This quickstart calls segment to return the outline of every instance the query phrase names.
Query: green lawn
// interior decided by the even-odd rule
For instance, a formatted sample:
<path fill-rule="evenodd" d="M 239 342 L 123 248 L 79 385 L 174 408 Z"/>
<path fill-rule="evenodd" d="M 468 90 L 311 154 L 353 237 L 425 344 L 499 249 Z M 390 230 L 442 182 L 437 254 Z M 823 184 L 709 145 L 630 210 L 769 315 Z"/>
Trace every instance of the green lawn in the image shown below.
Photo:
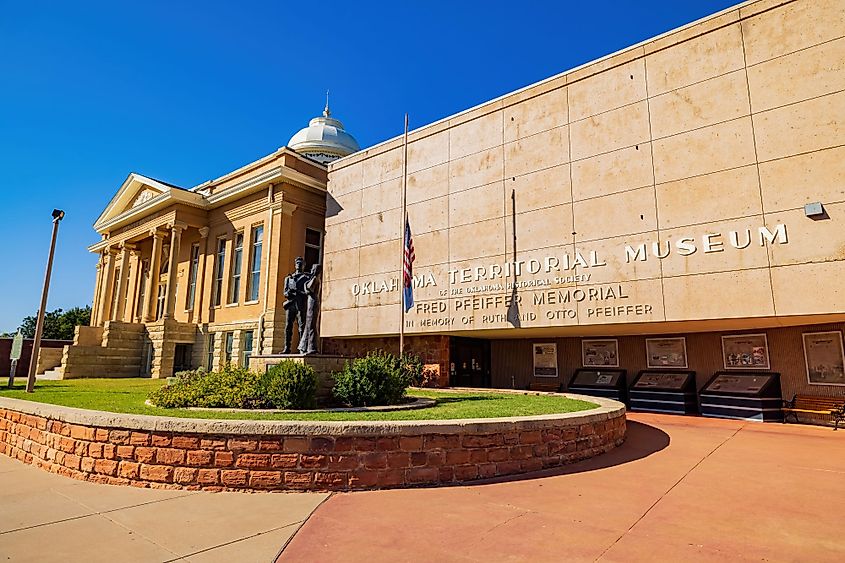
<path fill-rule="evenodd" d="M 456 393 L 431 390 L 410 390 L 409 395 L 437 399 L 437 406 L 415 410 L 387 412 L 352 413 L 312 413 L 282 414 L 211 412 L 149 407 L 144 403 L 149 393 L 164 384 L 164 380 L 140 379 L 82 379 L 62 381 L 39 381 L 33 394 L 26 394 L 23 386 L 17 386 L 10 390 L 3 387 L 0 391 L 0 396 L 31 400 L 46 403 L 113 412 L 174 416 L 186 418 L 289 420 L 407 420 L 485 418 L 562 413 L 595 408 L 593 403 L 545 395 L 528 395 L 505 393 Z"/>

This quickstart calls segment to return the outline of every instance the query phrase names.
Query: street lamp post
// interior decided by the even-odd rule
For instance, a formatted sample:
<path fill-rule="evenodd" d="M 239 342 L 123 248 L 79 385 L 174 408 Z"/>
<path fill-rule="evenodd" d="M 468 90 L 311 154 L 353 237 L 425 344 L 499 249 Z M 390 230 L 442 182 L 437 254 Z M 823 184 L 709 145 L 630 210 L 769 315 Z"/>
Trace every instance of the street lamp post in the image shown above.
<path fill-rule="evenodd" d="M 64 218 L 65 212 L 55 208 L 52 213 L 53 221 L 52 235 L 40 306 L 38 312 L 36 327 L 32 349 L 32 353 L 30 361 L 26 391 L 28 394 L 34 392 L 34 386 L 36 378 L 36 373 L 45 316 L 51 274 L 59 223 Z"/>

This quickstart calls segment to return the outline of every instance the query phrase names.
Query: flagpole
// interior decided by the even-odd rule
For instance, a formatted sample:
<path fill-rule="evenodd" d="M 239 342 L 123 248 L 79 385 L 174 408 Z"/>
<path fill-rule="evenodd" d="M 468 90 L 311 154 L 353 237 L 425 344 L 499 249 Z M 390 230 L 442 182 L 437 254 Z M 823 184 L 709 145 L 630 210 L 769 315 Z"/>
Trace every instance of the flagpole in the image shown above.
<path fill-rule="evenodd" d="M 399 278 L 402 289 L 400 295 L 400 307 L 401 313 L 400 320 L 399 343 L 399 350 L 400 358 L 404 351 L 405 296 L 404 285 L 405 250 L 405 240 L 407 219 L 407 199 L 406 195 L 407 185 L 407 154 L 409 116 L 406 112 L 404 123 L 403 162 L 401 219 L 400 236 L 401 257 Z"/>

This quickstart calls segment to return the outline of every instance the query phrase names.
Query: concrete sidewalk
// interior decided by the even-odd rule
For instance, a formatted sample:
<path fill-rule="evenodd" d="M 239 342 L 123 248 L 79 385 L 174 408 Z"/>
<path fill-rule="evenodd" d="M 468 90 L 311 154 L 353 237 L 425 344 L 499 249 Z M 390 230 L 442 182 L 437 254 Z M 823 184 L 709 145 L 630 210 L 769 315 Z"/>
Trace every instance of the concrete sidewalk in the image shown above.
<path fill-rule="evenodd" d="M 70 479 L 46 472 L 0 455 L 0 561 L 26 562 L 157 562 L 174 561 L 207 562 L 268 562 L 274 559 L 283 545 L 327 495 L 311 493 L 246 494 L 156 490 L 94 484 Z"/>
<path fill-rule="evenodd" d="M 814 426 L 751 423 L 664 415 L 630 414 L 628 442 L 613 452 L 557 471 L 542 478 L 448 488 L 381 491 L 334 495 L 308 520 L 280 557 L 281 562 L 356 562 L 441 561 L 476 562 L 515 561 L 649 561 L 845 561 L 845 535 L 842 512 L 845 495 L 845 432 Z"/>

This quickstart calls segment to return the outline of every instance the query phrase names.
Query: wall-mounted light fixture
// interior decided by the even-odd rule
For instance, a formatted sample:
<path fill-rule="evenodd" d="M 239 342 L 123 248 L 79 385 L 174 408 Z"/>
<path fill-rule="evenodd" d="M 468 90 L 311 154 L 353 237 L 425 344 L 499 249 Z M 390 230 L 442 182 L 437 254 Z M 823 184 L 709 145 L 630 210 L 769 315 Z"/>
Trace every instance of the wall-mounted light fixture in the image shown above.
<path fill-rule="evenodd" d="M 827 215 L 823 205 L 821 202 L 814 202 L 805 204 L 804 209 L 806 216 L 814 219 L 825 218 Z"/>

